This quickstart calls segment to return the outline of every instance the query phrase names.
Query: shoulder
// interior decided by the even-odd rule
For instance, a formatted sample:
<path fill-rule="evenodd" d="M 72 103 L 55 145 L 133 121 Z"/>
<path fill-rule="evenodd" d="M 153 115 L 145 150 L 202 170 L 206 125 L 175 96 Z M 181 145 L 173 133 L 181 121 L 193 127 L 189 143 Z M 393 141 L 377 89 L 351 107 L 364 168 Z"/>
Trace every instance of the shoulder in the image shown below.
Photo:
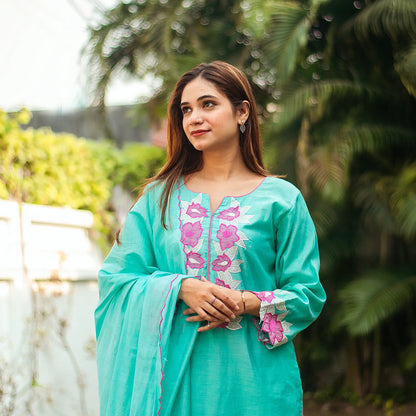
<path fill-rule="evenodd" d="M 269 187 L 279 191 L 287 193 L 289 195 L 298 195 L 300 192 L 298 188 L 293 184 L 289 181 L 283 178 L 279 177 L 272 176 L 268 176 L 265 180 L 269 186 Z"/>
<path fill-rule="evenodd" d="M 265 179 L 263 188 L 264 196 L 271 202 L 278 205 L 285 210 L 290 210 L 296 203 L 299 199 L 303 199 L 302 195 L 299 189 L 294 185 L 286 179 L 270 176 Z"/>
<path fill-rule="evenodd" d="M 159 208 L 159 204 L 160 198 L 164 188 L 164 183 L 160 181 L 156 181 L 146 185 L 138 198 L 130 209 L 130 213 L 142 213 L 145 211 L 151 210 L 154 211 Z"/>
<path fill-rule="evenodd" d="M 273 177 L 268 177 L 266 185 L 264 188 L 266 193 L 264 199 L 268 201 L 268 206 L 271 210 L 272 216 L 278 227 L 296 222 L 300 222 L 304 224 L 308 223 L 312 223 L 310 213 L 302 194 L 300 190 L 294 185 L 285 179 Z"/>

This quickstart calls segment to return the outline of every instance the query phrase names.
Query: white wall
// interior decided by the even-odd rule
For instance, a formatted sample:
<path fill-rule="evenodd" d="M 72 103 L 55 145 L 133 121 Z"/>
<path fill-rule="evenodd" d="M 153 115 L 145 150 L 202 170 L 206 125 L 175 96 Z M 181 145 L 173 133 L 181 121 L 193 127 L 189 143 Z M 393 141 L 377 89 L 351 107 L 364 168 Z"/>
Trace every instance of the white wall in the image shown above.
<path fill-rule="evenodd" d="M 90 237 L 93 226 L 93 215 L 87 211 L 23 204 L 20 210 L 17 203 L 0 200 L 0 386 L 7 393 L 0 400 L 0 415 L 70 416 L 98 416 L 98 400 L 95 358 L 95 342 L 93 313 L 98 301 L 97 272 L 104 258 Z M 33 386 L 32 375 L 36 377 Z"/>

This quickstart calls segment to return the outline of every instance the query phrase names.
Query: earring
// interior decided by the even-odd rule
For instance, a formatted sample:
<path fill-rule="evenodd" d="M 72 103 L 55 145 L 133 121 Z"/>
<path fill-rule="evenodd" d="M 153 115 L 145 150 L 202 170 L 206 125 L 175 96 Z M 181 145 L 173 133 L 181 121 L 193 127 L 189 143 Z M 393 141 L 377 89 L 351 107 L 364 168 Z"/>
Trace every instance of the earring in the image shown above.
<path fill-rule="evenodd" d="M 240 131 L 243 135 L 246 129 L 246 127 L 244 121 L 241 121 L 240 124 Z"/>

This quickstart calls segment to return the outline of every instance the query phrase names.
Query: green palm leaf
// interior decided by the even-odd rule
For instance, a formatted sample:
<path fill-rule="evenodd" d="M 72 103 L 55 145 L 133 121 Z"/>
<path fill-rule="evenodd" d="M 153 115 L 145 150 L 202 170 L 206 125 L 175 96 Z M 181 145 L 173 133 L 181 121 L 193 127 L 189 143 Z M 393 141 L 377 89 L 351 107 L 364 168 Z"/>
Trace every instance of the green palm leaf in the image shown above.
<path fill-rule="evenodd" d="M 363 217 L 366 223 L 370 223 L 375 224 L 378 229 L 389 232 L 391 234 L 395 234 L 397 230 L 394 217 L 390 207 L 391 190 L 389 182 L 390 178 L 376 173 L 364 173 L 357 182 L 353 192 L 354 203 L 361 209 Z"/>
<path fill-rule="evenodd" d="M 374 153 L 377 150 L 391 146 L 407 146 L 414 147 L 416 143 L 415 140 L 415 131 L 408 129 L 399 127 L 395 125 L 371 124 L 363 124 L 354 128 L 342 131 L 336 139 L 340 141 L 339 153 L 347 164 L 357 154 L 364 152 Z"/>
<path fill-rule="evenodd" d="M 367 6 L 351 21 L 344 27 L 348 29 L 354 28 L 358 36 L 368 38 L 370 34 L 374 34 L 378 36 L 386 34 L 391 38 L 396 39 L 401 35 L 416 35 L 416 2 L 412 0 L 378 0 L 371 3 Z"/>
<path fill-rule="evenodd" d="M 276 66 L 278 80 L 284 84 L 293 73 L 299 58 L 299 54 L 304 48 L 307 43 L 309 31 L 312 23 L 308 10 L 304 8 L 297 2 L 279 2 L 275 4 L 271 13 L 270 27 L 268 33 L 268 38 L 264 46 L 266 55 L 270 61 L 272 66 Z"/>
<path fill-rule="evenodd" d="M 416 237 L 416 168 L 416 164 L 409 164 L 411 165 L 404 166 L 397 176 L 392 177 L 391 184 L 392 193 L 391 202 L 392 211 L 394 214 L 399 229 L 403 236 L 409 239 L 412 239 Z"/>
<path fill-rule="evenodd" d="M 410 276 L 404 277 L 395 273 L 389 273 L 385 271 L 368 272 L 368 275 L 352 282 L 340 292 L 341 307 L 340 312 L 335 319 L 335 326 L 340 327 L 346 327 L 349 333 L 354 336 L 368 334 L 384 321 L 390 318 L 397 312 L 402 309 L 414 299 L 416 294 L 416 276 Z"/>
<path fill-rule="evenodd" d="M 416 41 L 405 51 L 400 53 L 397 57 L 395 65 L 395 69 L 399 75 L 403 84 L 407 90 L 412 96 L 416 97 Z"/>
<path fill-rule="evenodd" d="M 283 91 L 283 96 L 288 96 L 281 104 L 283 111 L 279 114 L 276 125 L 276 131 L 286 128 L 289 124 L 299 119 L 304 112 L 315 111 L 318 107 L 325 107 L 331 99 L 345 97 L 359 99 L 365 96 L 376 96 L 382 94 L 375 89 L 360 83 L 341 79 L 330 79 L 306 84 L 291 85 Z"/>
<path fill-rule="evenodd" d="M 356 156 L 365 152 L 374 154 L 384 149 L 403 146 L 411 148 L 416 147 L 415 135 L 414 131 L 389 125 L 373 124 L 360 125 L 352 127 L 348 124 L 339 123 L 337 129 L 329 129 L 330 137 L 325 137 L 325 130 L 320 128 L 321 143 L 311 150 L 309 168 L 307 173 L 315 186 L 325 198 L 335 202 L 341 200 L 349 182 L 349 167 Z M 382 186 L 379 182 L 378 188 L 374 188 L 374 182 L 372 179 L 366 187 L 368 176 L 364 176 L 363 181 L 357 188 L 356 196 L 360 206 L 364 200 L 366 209 L 373 214 L 380 212 L 385 219 L 385 210 L 380 208 L 379 199 L 374 192 L 366 192 L 378 189 Z M 408 227 L 412 225 L 408 230 L 413 230 L 414 210 L 407 211 L 413 200 L 410 196 L 404 206 L 404 200 L 400 200 L 401 221 L 406 223 Z M 368 198 L 372 194 L 375 198 Z"/>

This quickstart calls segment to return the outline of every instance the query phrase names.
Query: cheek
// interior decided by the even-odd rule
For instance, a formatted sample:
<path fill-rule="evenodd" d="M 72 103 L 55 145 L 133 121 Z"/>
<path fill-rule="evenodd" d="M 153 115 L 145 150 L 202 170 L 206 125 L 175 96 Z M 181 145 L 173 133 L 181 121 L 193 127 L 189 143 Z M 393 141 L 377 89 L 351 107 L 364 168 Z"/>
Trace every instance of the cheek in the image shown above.
<path fill-rule="evenodd" d="M 182 119 L 182 125 L 184 129 L 185 130 L 189 124 L 189 115 L 184 115 Z"/>
<path fill-rule="evenodd" d="M 182 120 L 182 127 L 186 135 L 187 131 L 187 126 L 188 124 L 185 118 Z"/>
<path fill-rule="evenodd" d="M 187 137 L 188 140 L 191 140 L 191 136 L 189 134 L 189 122 L 185 119 L 183 119 L 182 122 L 182 127 L 186 137 Z"/>

